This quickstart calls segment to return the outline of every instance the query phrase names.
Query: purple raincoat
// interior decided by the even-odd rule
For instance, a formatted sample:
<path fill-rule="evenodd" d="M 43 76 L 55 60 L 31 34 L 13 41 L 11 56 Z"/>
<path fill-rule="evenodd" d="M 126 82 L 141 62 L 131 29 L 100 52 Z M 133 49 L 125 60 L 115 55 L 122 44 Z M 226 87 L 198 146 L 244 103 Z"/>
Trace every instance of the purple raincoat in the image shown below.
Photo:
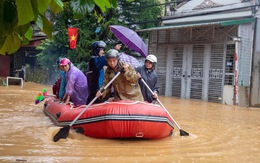
<path fill-rule="evenodd" d="M 88 85 L 86 76 L 83 73 L 83 72 L 76 67 L 71 63 L 70 66 L 70 70 L 67 72 L 66 73 L 67 82 L 66 89 L 66 95 L 67 93 L 70 97 L 72 103 L 73 102 L 76 106 L 80 105 L 84 105 L 86 104 L 86 100 L 88 96 Z"/>

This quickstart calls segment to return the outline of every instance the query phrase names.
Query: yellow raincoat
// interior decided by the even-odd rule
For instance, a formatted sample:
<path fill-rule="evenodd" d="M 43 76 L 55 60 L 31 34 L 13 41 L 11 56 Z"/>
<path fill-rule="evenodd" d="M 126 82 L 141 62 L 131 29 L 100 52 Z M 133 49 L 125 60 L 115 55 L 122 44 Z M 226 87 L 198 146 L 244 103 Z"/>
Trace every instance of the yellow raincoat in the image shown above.
<path fill-rule="evenodd" d="M 102 98 L 106 97 L 107 93 L 110 93 L 112 86 L 114 89 L 114 101 L 123 100 L 127 100 L 142 101 L 144 100 L 142 95 L 140 87 L 138 83 L 138 80 L 137 73 L 134 68 L 130 65 L 129 66 L 129 70 L 128 70 L 125 72 L 120 74 L 112 83 L 102 94 Z M 116 72 L 112 69 L 109 66 L 106 70 L 102 87 L 99 89 L 102 90 L 108 83 L 116 74 Z M 119 62 L 119 69 L 123 69 L 123 62 Z"/>

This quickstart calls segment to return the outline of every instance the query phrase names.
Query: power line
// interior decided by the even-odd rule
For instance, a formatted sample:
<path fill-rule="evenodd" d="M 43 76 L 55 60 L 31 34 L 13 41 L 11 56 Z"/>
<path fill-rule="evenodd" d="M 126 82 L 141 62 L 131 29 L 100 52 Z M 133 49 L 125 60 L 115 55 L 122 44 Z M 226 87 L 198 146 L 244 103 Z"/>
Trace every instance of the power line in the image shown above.
<path fill-rule="evenodd" d="M 179 0 L 175 1 L 177 0 L 174 1 L 163 3 L 154 4 L 145 6 L 145 8 L 148 8 L 156 6 L 160 6 L 164 5 L 165 7 L 165 5 L 178 4 L 180 3 L 192 1 L 191 0 L 187 0 L 177 1 Z M 134 7 L 130 8 L 126 8 L 129 10 L 141 10 Z M 140 5 L 140 7 L 144 7 L 141 5 Z M 141 4 L 141 2 L 139 3 Z"/>
<path fill-rule="evenodd" d="M 247 6 L 236 8 L 229 9 L 217 11 L 206 12 L 197 14 L 193 14 L 185 15 L 178 16 L 165 18 L 158 18 L 155 20 L 149 20 L 141 22 L 139 22 L 127 23 L 127 25 L 143 24 L 155 22 L 167 20 L 171 20 L 175 19 L 184 18 L 196 16 L 201 16 L 206 15 L 219 13 L 228 11 L 232 11 L 242 9 L 255 7 L 260 6 L 260 5 L 250 5 L 252 6 Z"/>

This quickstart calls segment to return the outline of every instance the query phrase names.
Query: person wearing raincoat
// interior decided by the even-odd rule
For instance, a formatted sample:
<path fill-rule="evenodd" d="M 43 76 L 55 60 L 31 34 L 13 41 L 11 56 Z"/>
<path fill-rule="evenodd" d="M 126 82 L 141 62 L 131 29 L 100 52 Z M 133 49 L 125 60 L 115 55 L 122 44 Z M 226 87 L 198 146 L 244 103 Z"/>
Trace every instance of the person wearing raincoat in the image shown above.
<path fill-rule="evenodd" d="M 154 93 L 154 95 L 150 92 L 141 80 L 140 78 L 138 82 L 139 83 L 144 100 L 150 103 L 155 103 L 156 98 L 158 98 L 159 88 L 159 86 L 157 74 L 154 69 L 157 62 L 157 59 L 155 55 L 151 54 L 147 56 L 144 63 L 144 66 L 137 67 L 136 70 L 138 73 L 138 77 L 143 79 L 151 89 Z"/>
<path fill-rule="evenodd" d="M 65 95 L 66 87 L 66 82 L 67 84 L 66 78 L 66 74 L 64 69 L 63 66 L 60 66 L 60 63 L 62 59 L 63 58 L 59 59 L 57 63 L 60 70 L 60 79 L 61 77 L 60 82 L 60 86 L 58 92 L 58 97 L 59 99 L 63 99 L 64 95 Z"/>
<path fill-rule="evenodd" d="M 96 93 L 96 97 L 100 98 L 104 98 L 108 92 L 109 94 L 112 86 L 114 89 L 114 101 L 122 100 L 126 100 L 143 101 L 143 97 L 138 83 L 138 79 L 139 79 L 135 70 L 132 66 L 126 63 L 122 62 L 119 61 L 119 53 L 118 51 L 114 49 L 110 49 L 106 54 L 105 56 L 108 64 L 108 66 L 105 73 L 104 80 L 103 84 L 99 91 Z M 101 91 L 118 72 L 122 72 L 102 94 Z"/>
<path fill-rule="evenodd" d="M 102 41 L 96 41 L 91 44 L 92 54 L 89 60 L 86 73 L 89 86 L 89 95 L 87 99 L 87 104 L 92 101 L 95 97 L 96 93 L 102 85 L 104 78 L 104 66 L 107 65 L 107 62 L 104 55 L 104 51 L 106 47 L 106 43 Z M 93 103 L 98 103 L 103 102 L 98 99 Z"/>
<path fill-rule="evenodd" d="M 66 73 L 66 80 L 67 82 L 66 87 L 66 91 L 64 96 L 63 99 L 64 102 L 67 103 L 70 101 L 76 106 L 84 105 L 86 104 L 86 100 L 88 96 L 88 84 L 86 76 L 83 73 L 83 72 L 73 65 L 69 59 L 65 58 L 63 58 L 60 62 L 59 66 L 60 65 L 63 68 Z"/>

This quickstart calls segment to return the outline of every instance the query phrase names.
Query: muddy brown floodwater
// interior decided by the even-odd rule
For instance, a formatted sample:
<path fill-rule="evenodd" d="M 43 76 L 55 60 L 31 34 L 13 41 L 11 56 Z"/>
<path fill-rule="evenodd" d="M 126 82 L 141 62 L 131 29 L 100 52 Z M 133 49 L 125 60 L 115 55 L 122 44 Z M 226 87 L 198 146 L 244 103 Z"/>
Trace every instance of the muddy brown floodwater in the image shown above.
<path fill-rule="evenodd" d="M 62 139 L 58 142 L 53 142 L 52 138 L 60 128 L 54 126 L 50 119 L 43 112 L 43 103 L 34 106 L 35 96 L 45 87 L 50 92 L 52 87 L 26 82 L 24 87 L 16 86 L 0 86 L 0 124 L 1 128 L 0 137 L 0 162 L 59 162 L 63 163 L 82 162 L 111 162 L 115 163 L 150 162 L 154 163 L 187 162 L 260 162 L 260 108 L 244 108 L 200 101 L 161 97 L 161 101 L 184 131 L 191 134 L 187 137 L 181 137 L 178 129 L 175 127 L 174 134 L 170 137 L 158 140 L 123 140 L 97 139 L 84 136 L 71 131 L 67 139 Z"/>

